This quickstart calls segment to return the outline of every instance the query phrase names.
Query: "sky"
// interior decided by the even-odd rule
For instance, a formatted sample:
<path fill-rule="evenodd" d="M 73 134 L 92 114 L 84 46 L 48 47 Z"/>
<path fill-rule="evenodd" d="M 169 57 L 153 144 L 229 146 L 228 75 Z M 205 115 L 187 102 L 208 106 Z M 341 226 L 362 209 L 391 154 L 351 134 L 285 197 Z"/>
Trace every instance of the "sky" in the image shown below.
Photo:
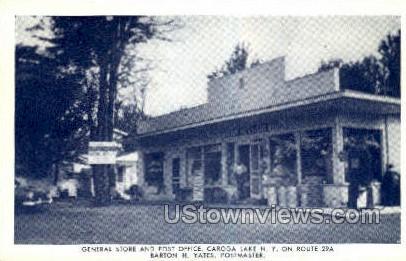
<path fill-rule="evenodd" d="M 286 79 L 291 79 L 316 71 L 321 61 L 325 61 L 333 58 L 340 58 L 346 61 L 354 61 L 369 55 L 378 55 L 377 50 L 380 41 L 389 33 L 393 33 L 400 29 L 400 18 L 391 16 L 360 16 L 354 17 L 344 16 L 322 17 L 238 17 L 216 16 L 180 16 L 176 17 L 184 26 L 168 35 L 173 40 L 168 42 L 155 40 L 139 46 L 137 51 L 141 56 L 152 60 L 155 69 L 150 72 L 151 81 L 146 93 L 145 110 L 147 114 L 154 115 L 164 114 L 185 107 L 189 107 L 206 102 L 207 75 L 217 68 L 221 67 L 230 56 L 236 44 L 243 42 L 249 47 L 251 60 L 259 58 L 265 61 L 285 55 L 286 65 Z M 32 39 L 29 32 L 23 30 L 33 23 L 32 18 L 18 17 L 16 27 L 16 41 L 31 44 L 42 44 Z"/>

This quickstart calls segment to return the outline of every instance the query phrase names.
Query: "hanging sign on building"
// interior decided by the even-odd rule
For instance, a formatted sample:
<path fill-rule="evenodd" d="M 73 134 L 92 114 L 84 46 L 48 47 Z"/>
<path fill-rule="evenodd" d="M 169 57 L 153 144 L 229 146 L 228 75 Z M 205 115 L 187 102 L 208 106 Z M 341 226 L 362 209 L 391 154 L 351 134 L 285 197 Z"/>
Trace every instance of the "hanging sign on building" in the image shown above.
<path fill-rule="evenodd" d="M 116 162 L 116 158 L 117 154 L 121 147 L 121 145 L 114 141 L 110 142 L 100 141 L 91 141 L 90 143 L 89 141 L 88 160 L 88 164 L 92 165 L 105 164 L 115 164 Z"/>

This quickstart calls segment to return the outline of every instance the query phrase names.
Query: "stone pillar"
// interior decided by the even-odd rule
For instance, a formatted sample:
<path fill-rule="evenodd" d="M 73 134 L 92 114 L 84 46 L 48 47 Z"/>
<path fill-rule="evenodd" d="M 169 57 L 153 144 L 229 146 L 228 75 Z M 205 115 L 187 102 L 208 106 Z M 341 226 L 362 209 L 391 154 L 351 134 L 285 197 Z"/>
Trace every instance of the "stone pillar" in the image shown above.
<path fill-rule="evenodd" d="M 345 162 L 340 158 L 340 154 L 344 153 L 344 144 L 343 129 L 336 116 L 334 123 L 335 123 L 332 129 L 332 176 L 332 184 L 323 184 L 323 203 L 325 207 L 342 207 L 348 205 L 348 184 L 345 180 Z"/>
<path fill-rule="evenodd" d="M 292 208 L 296 208 L 297 206 L 297 190 L 296 186 L 287 186 L 286 189 L 286 201 L 287 207 Z"/>
<path fill-rule="evenodd" d="M 296 150 L 296 165 L 297 179 L 297 183 L 298 185 L 302 184 L 302 180 L 301 155 L 301 134 L 298 130 L 294 135 L 295 136 Z"/>
<path fill-rule="evenodd" d="M 281 207 L 287 207 L 286 188 L 285 186 L 281 186 L 277 189 L 278 197 L 278 205 Z"/>
<path fill-rule="evenodd" d="M 348 202 L 348 185 L 346 184 L 324 184 L 323 187 L 323 201 L 324 207 L 333 207 L 331 208 L 339 207 L 343 207 L 347 206 Z"/>
<path fill-rule="evenodd" d="M 277 197 L 278 199 L 277 192 L 277 187 L 275 186 L 269 186 L 267 192 L 268 206 L 277 205 L 278 205 L 278 202 Z"/>

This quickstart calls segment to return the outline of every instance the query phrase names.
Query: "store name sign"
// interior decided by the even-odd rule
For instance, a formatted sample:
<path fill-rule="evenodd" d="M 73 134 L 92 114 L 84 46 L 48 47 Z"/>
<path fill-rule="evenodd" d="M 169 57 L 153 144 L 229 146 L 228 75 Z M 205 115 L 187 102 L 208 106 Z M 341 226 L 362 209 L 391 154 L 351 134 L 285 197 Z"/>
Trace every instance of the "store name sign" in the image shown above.
<path fill-rule="evenodd" d="M 117 154 L 121 147 L 121 145 L 114 141 L 113 142 L 97 141 L 91 141 L 90 143 L 89 141 L 88 158 L 88 164 L 92 165 L 105 164 L 116 164 L 116 158 Z"/>
<path fill-rule="evenodd" d="M 245 126 L 239 126 L 236 128 L 224 130 L 225 129 L 221 129 L 221 132 L 217 133 L 214 133 L 204 129 L 199 132 L 199 137 L 209 138 L 214 137 L 220 136 L 227 137 L 232 137 L 248 135 L 252 135 L 262 133 L 269 132 L 269 125 L 264 123 L 260 123 L 262 124 L 256 124 Z"/>

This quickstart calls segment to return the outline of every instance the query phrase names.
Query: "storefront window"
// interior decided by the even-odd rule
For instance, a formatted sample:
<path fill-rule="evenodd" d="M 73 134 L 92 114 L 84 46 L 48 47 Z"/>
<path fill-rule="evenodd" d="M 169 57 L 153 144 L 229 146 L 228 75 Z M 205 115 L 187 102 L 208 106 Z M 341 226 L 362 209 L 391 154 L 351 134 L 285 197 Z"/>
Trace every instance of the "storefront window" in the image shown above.
<path fill-rule="evenodd" d="M 164 188 L 163 167 L 164 158 L 164 154 L 162 153 L 151 153 L 145 155 L 145 181 L 149 186 L 154 187 L 157 193 L 158 194 L 162 192 L 163 192 Z"/>
<path fill-rule="evenodd" d="M 187 182 L 188 186 L 193 186 L 193 176 L 203 170 L 204 178 L 204 185 L 211 186 L 221 185 L 221 173 L 222 169 L 221 160 L 222 155 L 221 150 L 221 144 L 216 144 L 212 145 L 208 145 L 201 147 L 197 147 L 191 148 L 187 150 Z"/>
<path fill-rule="evenodd" d="M 325 182 L 331 182 L 332 172 L 332 132 L 330 128 L 326 129 L 322 129 L 307 131 L 303 132 L 301 136 L 301 151 L 302 173 L 303 178 L 311 176 L 317 176 L 324 177 Z"/>
<path fill-rule="evenodd" d="M 296 183 L 297 175 L 297 165 L 296 149 L 295 138 L 293 134 L 286 134 L 282 135 L 278 135 L 270 137 L 270 158 L 271 176 L 281 176 L 291 180 L 293 184 Z"/>

